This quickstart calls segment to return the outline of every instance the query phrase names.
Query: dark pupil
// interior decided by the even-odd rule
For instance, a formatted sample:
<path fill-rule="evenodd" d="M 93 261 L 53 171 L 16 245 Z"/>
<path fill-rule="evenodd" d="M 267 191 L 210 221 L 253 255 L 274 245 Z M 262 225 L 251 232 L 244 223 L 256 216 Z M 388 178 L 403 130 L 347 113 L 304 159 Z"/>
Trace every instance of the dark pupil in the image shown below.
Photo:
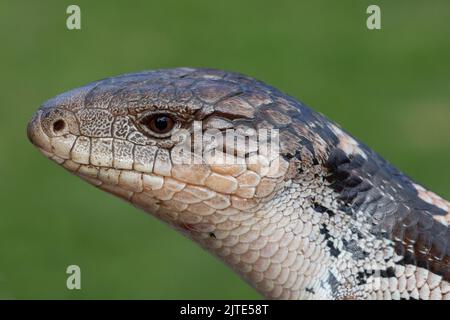
<path fill-rule="evenodd" d="M 169 121 L 168 117 L 164 116 L 157 116 L 155 120 L 155 128 L 161 131 L 163 131 L 168 127 Z"/>

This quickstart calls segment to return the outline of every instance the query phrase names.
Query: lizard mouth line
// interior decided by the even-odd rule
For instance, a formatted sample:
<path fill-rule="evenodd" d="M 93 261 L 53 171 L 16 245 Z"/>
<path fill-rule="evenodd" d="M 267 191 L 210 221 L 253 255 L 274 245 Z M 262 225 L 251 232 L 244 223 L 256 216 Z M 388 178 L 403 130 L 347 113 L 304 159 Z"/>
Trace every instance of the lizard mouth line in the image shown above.
<path fill-rule="evenodd" d="M 200 180 L 196 180 L 190 177 L 186 178 L 181 178 L 173 174 L 167 174 L 163 175 L 153 172 L 145 172 L 139 171 L 134 168 L 130 169 L 117 168 L 83 163 L 80 163 L 73 159 L 64 159 L 53 153 L 39 147 L 37 148 L 48 158 L 54 161 L 73 174 L 81 178 L 91 184 L 130 201 L 136 194 L 157 194 L 155 201 L 157 202 L 167 200 L 166 197 L 171 196 L 170 193 L 195 188 L 203 194 L 197 199 L 190 198 L 188 202 L 197 203 L 210 200 L 216 197 L 232 197 L 238 201 L 247 202 L 253 202 L 251 198 L 255 196 L 255 192 L 259 183 L 260 179 L 279 179 L 281 173 L 277 171 L 283 167 L 274 166 L 263 171 L 253 168 L 254 172 L 251 166 L 242 171 L 237 171 L 235 178 L 240 178 L 247 179 L 250 175 L 252 178 L 259 174 L 262 177 L 255 180 L 243 182 L 232 191 L 226 191 L 212 187 L 206 183 Z M 211 173 L 215 170 L 224 170 L 224 167 L 217 166 L 217 168 L 211 167 Z M 185 166 L 188 170 L 192 170 L 189 165 L 181 165 L 181 167 Z M 169 188 L 169 195 L 161 194 L 168 190 L 165 189 Z M 203 170 L 208 165 L 200 166 Z M 193 192 L 196 198 L 198 196 L 197 192 Z M 234 167 L 230 170 L 237 170 Z"/>
<path fill-rule="evenodd" d="M 77 162 L 72 159 L 64 159 L 48 151 L 38 147 L 41 152 L 48 158 L 63 166 L 68 171 L 76 175 L 97 187 L 105 186 L 106 185 L 115 186 L 129 191 L 133 193 L 139 193 L 145 190 L 157 190 L 163 187 L 164 177 L 151 173 L 137 172 L 133 169 L 120 169 L 109 167 L 105 167 Z M 174 179 L 172 177 L 168 176 L 166 178 Z"/>

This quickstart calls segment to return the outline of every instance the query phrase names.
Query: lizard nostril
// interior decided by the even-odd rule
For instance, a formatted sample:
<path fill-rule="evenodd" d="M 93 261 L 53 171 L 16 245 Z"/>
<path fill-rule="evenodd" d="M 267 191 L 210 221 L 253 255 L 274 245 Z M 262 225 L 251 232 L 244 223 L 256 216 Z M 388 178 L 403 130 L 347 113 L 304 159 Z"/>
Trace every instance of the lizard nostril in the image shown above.
<path fill-rule="evenodd" d="M 60 131 L 64 130 L 64 129 L 66 125 L 65 121 L 61 119 L 58 120 L 53 123 L 53 131 L 56 133 L 60 132 Z"/>

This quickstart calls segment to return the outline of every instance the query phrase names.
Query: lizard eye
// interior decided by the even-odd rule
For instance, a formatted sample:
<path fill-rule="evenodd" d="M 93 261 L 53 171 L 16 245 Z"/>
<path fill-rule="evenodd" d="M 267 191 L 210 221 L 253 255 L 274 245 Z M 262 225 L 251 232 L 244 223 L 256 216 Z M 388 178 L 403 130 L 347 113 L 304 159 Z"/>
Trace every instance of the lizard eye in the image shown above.
<path fill-rule="evenodd" d="M 147 115 L 140 119 L 140 123 L 146 130 L 155 135 L 160 137 L 165 136 L 173 129 L 175 125 L 175 121 L 170 115 L 164 114 L 154 114 L 152 115 Z"/>

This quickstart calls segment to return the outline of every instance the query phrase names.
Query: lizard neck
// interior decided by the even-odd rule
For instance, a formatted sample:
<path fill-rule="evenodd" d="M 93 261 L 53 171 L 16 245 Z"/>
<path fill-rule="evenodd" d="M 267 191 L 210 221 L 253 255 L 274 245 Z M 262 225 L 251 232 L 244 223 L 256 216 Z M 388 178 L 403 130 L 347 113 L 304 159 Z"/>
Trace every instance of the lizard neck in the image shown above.
<path fill-rule="evenodd" d="M 266 204 L 234 217 L 236 225 L 229 224 L 230 232 L 218 233 L 208 237 L 194 233 L 188 235 L 221 259 L 264 296 L 273 299 L 432 299 L 449 298 L 448 266 L 446 248 L 443 244 L 448 243 L 448 228 L 433 217 L 427 210 L 434 209 L 424 203 L 416 193 L 389 189 L 380 182 L 385 178 L 369 180 L 362 172 L 375 174 L 373 170 L 357 169 L 358 164 L 342 166 L 344 162 L 348 164 L 347 160 L 333 167 L 318 165 L 303 169 L 302 174 L 284 182 L 284 186 Z M 403 176 L 400 180 L 406 185 L 407 178 Z M 351 170 L 350 174 L 344 174 L 342 170 Z M 217 224 L 221 218 L 215 217 Z"/>

